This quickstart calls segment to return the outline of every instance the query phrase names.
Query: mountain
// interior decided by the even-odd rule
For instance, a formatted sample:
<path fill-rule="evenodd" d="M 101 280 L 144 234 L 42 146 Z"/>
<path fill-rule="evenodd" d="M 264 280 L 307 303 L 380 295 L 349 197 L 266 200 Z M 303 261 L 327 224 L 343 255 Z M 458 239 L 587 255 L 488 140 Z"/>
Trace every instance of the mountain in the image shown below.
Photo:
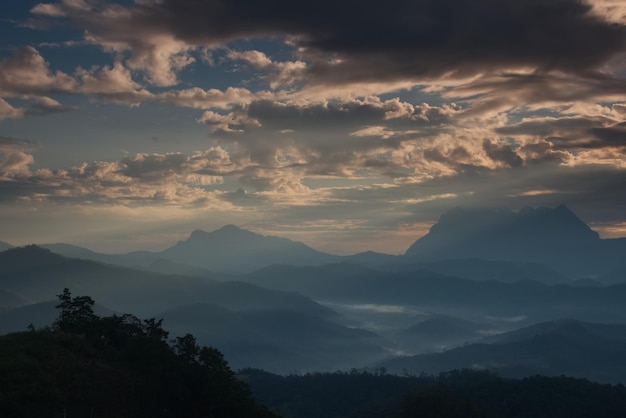
<path fill-rule="evenodd" d="M 159 252 L 138 251 L 124 254 L 108 254 L 98 253 L 85 248 L 67 244 L 43 244 L 39 246 L 68 257 L 89 260 L 150 271 L 206 277 L 211 274 L 227 274 L 248 272 L 275 264 L 312 265 L 320 265 L 340 261 L 341 257 L 317 251 L 302 243 L 283 238 L 260 235 L 231 225 L 227 225 L 210 233 L 200 230 L 194 230 L 186 240 L 180 241 L 171 247 Z M 385 259 L 392 256 L 380 255 Z"/>
<path fill-rule="evenodd" d="M 164 326 L 178 336 L 191 332 L 200 343 L 219 347 L 234 368 L 255 367 L 274 372 L 281 373 L 328 371 L 358 367 L 388 357 L 390 353 L 381 347 L 389 343 L 377 335 L 367 331 L 347 327 L 317 316 L 282 310 L 244 311 L 237 312 L 207 303 L 202 303 L 182 307 L 156 315 L 164 320 Z"/>
<path fill-rule="evenodd" d="M 0 241 L 0 252 L 7 250 L 14 247 L 12 245 L 6 242 L 2 241 Z"/>
<path fill-rule="evenodd" d="M 0 335 L 15 332 L 25 331 L 31 325 L 38 329 L 52 325 L 59 315 L 59 310 L 55 307 L 60 303 L 57 301 L 49 301 L 45 302 L 35 303 L 15 308 L 4 312 L 0 312 Z M 94 304 L 93 309 L 97 315 L 106 316 L 112 315 L 113 311 L 99 304 Z"/>
<path fill-rule="evenodd" d="M 76 295 L 88 295 L 116 312 L 136 312 L 143 317 L 164 318 L 172 331 L 179 335 L 190 332 L 207 345 L 218 345 L 232 356 L 234 364 L 241 366 L 261 367 L 285 373 L 297 370 L 326 370 L 344 367 L 356 367 L 385 358 L 390 354 L 381 346 L 390 344 L 371 332 L 345 326 L 346 318 L 334 311 L 298 293 L 273 290 L 238 281 L 221 282 L 204 278 L 174 275 L 165 275 L 60 256 L 38 246 L 29 246 L 0 253 L 0 296 L 3 290 L 21 295 L 34 303 L 26 306 L 0 311 L 0 333 L 24 330 L 31 323 L 38 327 L 49 326 L 58 315 L 54 307 L 57 303 L 52 301 L 66 286 Z"/>
<path fill-rule="evenodd" d="M 283 309 L 330 318 L 337 318 L 337 313 L 314 302 L 306 297 L 293 293 L 265 289 L 248 283 L 236 282 L 221 282 L 209 279 L 177 275 L 162 274 L 116 266 L 102 264 L 89 260 L 73 259 L 55 254 L 48 250 L 33 245 L 25 247 L 13 249 L 0 253 L 0 289 L 16 293 L 35 302 L 43 302 L 52 300 L 66 287 L 77 294 L 88 295 L 100 301 L 104 305 L 119 312 L 132 311 L 142 316 L 149 316 L 161 311 L 199 302 L 214 303 L 231 309 L 243 310 Z"/>
<path fill-rule="evenodd" d="M 402 257 L 397 255 L 392 255 L 371 251 L 367 251 L 356 254 L 342 257 L 342 260 L 349 263 L 362 265 L 363 266 L 374 268 L 379 268 L 391 265 L 394 265 L 402 261 Z"/>
<path fill-rule="evenodd" d="M 265 236 L 241 229 L 233 225 L 228 225 L 222 228 L 212 232 L 197 230 L 193 231 L 189 238 L 159 253 L 159 257 L 175 262 L 208 269 L 213 271 L 246 272 L 274 264 L 317 265 L 329 263 L 339 260 L 339 257 L 317 251 L 299 242 L 295 242 L 285 238 Z"/>
<path fill-rule="evenodd" d="M 200 344 L 218 347 L 225 353 L 231 364 L 237 368 L 252 366 L 286 374 L 295 370 L 334 370 L 338 368 L 358 367 L 388 357 L 389 353 L 380 347 L 386 343 L 382 338 L 370 332 L 349 328 L 318 315 L 313 311 L 307 314 L 305 309 L 287 310 L 279 301 L 273 305 L 284 307 L 278 310 L 272 310 L 266 305 L 261 309 L 244 310 L 228 309 L 223 306 L 238 306 L 227 302 L 221 297 L 219 301 L 213 300 L 209 303 L 198 303 L 157 313 L 153 316 L 164 320 L 164 325 L 174 337 L 192 333 Z M 49 326 L 59 317 L 58 301 L 47 301 L 0 312 L 0 335 L 13 332 L 25 331 L 31 323 L 37 328 Z M 112 316 L 113 311 L 97 303 L 93 308 L 98 316 Z"/>
<path fill-rule="evenodd" d="M 33 301 L 18 294 L 10 291 L 0 290 L 0 312 L 3 310 L 10 309 L 26 305 L 33 303 Z"/>
<path fill-rule="evenodd" d="M 537 263 L 506 261 L 496 261 L 474 258 L 467 259 L 450 259 L 418 263 L 398 263 L 386 266 L 386 270 L 405 272 L 426 270 L 447 276 L 463 278 L 480 281 L 492 280 L 512 283 L 518 281 L 531 280 L 547 284 L 562 284 L 570 282 L 568 278 L 553 269 Z"/>
<path fill-rule="evenodd" d="M 564 375 L 585 378 L 600 382 L 611 383 L 626 383 L 626 324 L 599 324 L 570 320 L 558 320 L 487 338 L 483 341 L 443 352 L 396 358 L 382 363 L 390 372 L 401 373 L 403 370 L 418 374 L 422 372 L 435 374 L 454 369 L 468 368 L 493 370 L 504 376 L 519 377 L 535 375 L 554 376 Z"/>
<path fill-rule="evenodd" d="M 528 324 L 568 317 L 591 322 L 626 322 L 626 283 L 607 286 L 551 285 L 529 280 L 523 280 L 510 283 L 499 281 L 482 281 L 446 276 L 425 270 L 402 272 L 383 272 L 347 263 L 338 263 L 324 266 L 273 266 L 242 276 L 237 279 L 272 289 L 299 293 L 322 303 L 352 319 L 355 326 L 366 327 L 390 338 L 395 338 L 398 331 L 434 315 L 444 315 L 488 325 L 484 330 L 491 333 L 506 331 Z M 398 340 L 408 352 L 437 343 L 435 339 L 419 344 L 407 337 Z M 460 343 L 471 340 L 464 333 L 450 340 Z M 453 341 L 442 344 L 449 347 Z"/>
<path fill-rule="evenodd" d="M 626 240 L 603 240 L 570 210 L 563 205 L 553 208 L 526 208 L 516 212 L 507 210 L 456 208 L 444 214 L 425 236 L 417 240 L 405 253 L 405 257 L 418 261 L 477 258 L 491 260 L 538 263 L 543 264 L 573 278 L 578 278 L 588 275 L 596 275 L 609 270 L 626 254 Z"/>
<path fill-rule="evenodd" d="M 484 336 L 483 332 L 488 332 L 490 325 L 477 323 L 446 315 L 431 315 L 431 316 L 404 329 L 394 335 L 394 340 L 405 350 L 409 350 L 415 353 L 420 353 L 441 351 L 448 348 L 458 346 L 473 340 L 478 340 Z"/>
<path fill-rule="evenodd" d="M 626 264 L 622 263 L 615 268 L 603 275 L 597 278 L 598 282 L 608 284 L 622 283 L 626 282 Z"/>

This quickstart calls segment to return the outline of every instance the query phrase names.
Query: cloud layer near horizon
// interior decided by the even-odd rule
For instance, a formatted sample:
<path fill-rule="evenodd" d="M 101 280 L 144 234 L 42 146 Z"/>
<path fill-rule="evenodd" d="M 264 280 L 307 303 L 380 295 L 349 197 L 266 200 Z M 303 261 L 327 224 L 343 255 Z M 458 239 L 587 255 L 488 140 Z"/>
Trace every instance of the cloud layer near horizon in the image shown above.
<path fill-rule="evenodd" d="M 0 60 L 0 119 L 13 130 L 0 132 L 0 203 L 6 211 L 20 205 L 42 208 L 52 205 L 121 208 L 161 207 L 193 212 L 203 208 L 205 217 L 190 217 L 188 224 L 207 222 L 210 214 L 263 230 L 309 225 L 311 231 L 345 232 L 345 252 L 358 231 L 388 231 L 399 236 L 414 225 L 417 233 L 447 208 L 458 205 L 492 205 L 513 207 L 567 203 L 586 220 L 610 228 L 625 221 L 626 77 L 626 7 L 611 1 L 539 0 L 517 1 L 415 0 L 297 3 L 281 0 L 263 4 L 246 0 L 142 0 L 130 1 L 64 0 L 33 4 L 29 13 L 13 21 L 14 29 L 39 34 L 55 34 L 58 41 L 14 42 Z M 205 125 L 205 145 L 189 150 L 150 148 L 112 158 L 80 161 L 61 168 L 42 159 L 42 148 L 62 147 L 44 136 L 19 136 L 19 123 L 43 124 L 99 104 L 171 108 L 195 124 Z M 400 252 L 406 240 L 388 246 L 389 252 Z M 70 137 L 73 126 L 54 127 Z"/>

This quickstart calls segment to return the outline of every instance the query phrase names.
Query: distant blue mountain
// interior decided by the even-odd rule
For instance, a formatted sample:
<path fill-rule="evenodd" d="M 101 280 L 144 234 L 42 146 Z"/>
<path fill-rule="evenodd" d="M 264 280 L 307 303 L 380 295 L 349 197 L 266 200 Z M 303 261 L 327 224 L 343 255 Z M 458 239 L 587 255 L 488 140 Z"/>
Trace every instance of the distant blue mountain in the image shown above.
<path fill-rule="evenodd" d="M 300 242 L 296 242 L 285 238 L 265 236 L 241 229 L 233 225 L 228 225 L 212 232 L 207 232 L 200 230 L 195 230 L 187 240 L 179 242 L 172 247 L 159 253 L 159 257 L 175 262 L 208 269 L 214 271 L 247 272 L 274 264 L 313 265 L 320 265 L 338 261 L 341 257 L 317 251 Z"/>
<path fill-rule="evenodd" d="M 488 279 L 511 281 L 529 279 L 552 283 L 562 282 L 567 279 L 598 278 L 605 276 L 610 283 L 619 282 L 623 265 L 622 259 L 626 259 L 626 239 L 603 239 L 563 204 L 554 208 L 526 208 L 517 212 L 499 209 L 456 208 L 444 213 L 428 233 L 411 245 L 403 256 L 395 256 L 371 251 L 344 257 L 318 251 L 302 243 L 283 238 L 261 235 L 230 224 L 212 232 L 196 230 L 186 239 L 160 252 L 139 251 L 126 254 L 100 254 L 87 249 L 66 244 L 47 244 L 42 246 L 62 255 L 153 271 L 199 276 L 246 273 L 273 265 L 319 266 L 343 261 L 385 271 L 408 271 L 416 269 L 428 269 L 442 274 L 481 280 Z"/>
<path fill-rule="evenodd" d="M 603 240 L 570 210 L 564 204 L 554 208 L 526 208 L 516 212 L 505 210 L 456 208 L 444 214 L 425 236 L 419 239 L 406 251 L 405 258 L 420 261 L 473 258 L 492 260 L 541 263 L 569 276 L 597 275 L 611 270 L 626 253 L 626 240 Z"/>
<path fill-rule="evenodd" d="M 2 241 L 0 241 L 0 252 L 4 251 L 8 249 L 12 248 L 14 247 L 10 244 L 6 242 Z"/>

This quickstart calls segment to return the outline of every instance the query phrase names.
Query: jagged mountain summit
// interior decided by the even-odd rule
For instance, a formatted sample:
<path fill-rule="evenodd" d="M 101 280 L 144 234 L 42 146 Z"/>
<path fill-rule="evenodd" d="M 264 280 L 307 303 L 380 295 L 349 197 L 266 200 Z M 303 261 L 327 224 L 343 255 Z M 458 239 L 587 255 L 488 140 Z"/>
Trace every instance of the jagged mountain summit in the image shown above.
<path fill-rule="evenodd" d="M 478 258 L 488 260 L 496 260 L 541 263 L 569 275 L 596 275 L 613 267 L 621 257 L 626 254 L 626 240 L 603 240 L 569 209 L 563 205 L 552 208 L 526 208 L 516 212 L 508 210 L 456 208 L 444 214 L 425 236 L 419 239 L 407 250 L 405 257 L 417 260 L 436 260 Z"/>
<path fill-rule="evenodd" d="M 162 258 L 176 262 L 205 268 L 215 271 L 247 272 L 273 264 L 314 265 L 326 264 L 338 261 L 340 257 L 315 250 L 302 243 L 283 238 L 262 235 L 242 229 L 234 225 L 228 225 L 212 232 L 207 232 L 200 230 L 193 231 L 189 238 L 159 253 Z"/>

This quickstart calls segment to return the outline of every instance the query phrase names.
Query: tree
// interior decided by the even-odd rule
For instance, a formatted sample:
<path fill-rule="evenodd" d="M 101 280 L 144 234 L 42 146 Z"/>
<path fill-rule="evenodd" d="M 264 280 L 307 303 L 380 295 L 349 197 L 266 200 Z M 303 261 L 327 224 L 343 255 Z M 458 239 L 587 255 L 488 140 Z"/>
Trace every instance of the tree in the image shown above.
<path fill-rule="evenodd" d="M 163 319 L 156 320 L 155 318 L 150 318 L 143 321 L 143 329 L 146 337 L 158 341 L 162 342 L 166 342 L 170 332 L 165 331 L 162 326 Z"/>
<path fill-rule="evenodd" d="M 100 318 L 93 311 L 94 300 L 88 296 L 84 296 L 72 297 L 70 290 L 68 288 L 64 288 L 62 293 L 58 295 L 60 303 L 55 307 L 61 310 L 59 316 L 53 326 L 60 331 L 87 334 L 94 330 L 93 324 Z"/>
<path fill-rule="evenodd" d="M 182 337 L 178 337 L 172 342 L 174 343 L 173 347 L 176 353 L 180 358 L 189 363 L 197 363 L 197 358 L 200 352 L 200 348 L 197 344 L 196 339 L 192 334 L 188 333 Z"/>

